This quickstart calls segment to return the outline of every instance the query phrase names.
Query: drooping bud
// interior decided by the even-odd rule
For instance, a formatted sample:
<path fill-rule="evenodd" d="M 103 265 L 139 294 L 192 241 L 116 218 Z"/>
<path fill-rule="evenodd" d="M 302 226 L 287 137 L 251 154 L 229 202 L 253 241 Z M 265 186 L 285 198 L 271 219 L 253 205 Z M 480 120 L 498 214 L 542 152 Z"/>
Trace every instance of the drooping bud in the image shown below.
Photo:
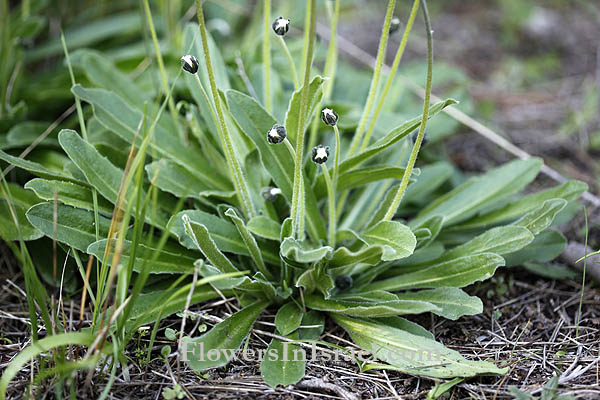
<path fill-rule="evenodd" d="M 267 133 L 267 141 L 272 144 L 278 144 L 282 142 L 286 138 L 287 134 L 285 127 L 281 125 L 275 124 Z"/>
<path fill-rule="evenodd" d="M 394 33 L 400 29 L 400 27 L 401 23 L 399 18 L 397 17 L 392 17 L 391 21 L 390 22 L 389 33 L 390 35 Z"/>
<path fill-rule="evenodd" d="M 330 149 L 328 146 L 318 145 L 319 146 L 315 146 L 312 150 L 312 158 L 311 156 L 312 161 L 318 164 L 321 164 L 327 161 L 329 154 Z"/>
<path fill-rule="evenodd" d="M 280 16 L 273 22 L 272 27 L 275 33 L 280 36 L 284 36 L 289 30 L 290 19 L 286 19 L 281 16 Z"/>
<path fill-rule="evenodd" d="M 353 279 L 349 275 L 341 274 L 342 275 L 338 275 L 335 279 L 335 287 L 341 291 L 347 290 L 351 288 L 353 283 Z"/>
<path fill-rule="evenodd" d="M 336 112 L 329 108 L 324 108 L 321 112 L 321 118 L 325 124 L 332 126 L 336 126 L 338 119 L 338 115 Z"/>
<path fill-rule="evenodd" d="M 199 64 L 198 60 L 192 55 L 187 54 L 181 57 L 180 62 L 181 60 L 182 67 L 184 70 L 192 74 L 196 74 L 198 70 Z"/>
<path fill-rule="evenodd" d="M 281 195 L 282 193 L 281 189 L 273 187 L 265 187 L 261 192 L 262 197 L 267 201 L 274 201 L 277 195 Z"/>

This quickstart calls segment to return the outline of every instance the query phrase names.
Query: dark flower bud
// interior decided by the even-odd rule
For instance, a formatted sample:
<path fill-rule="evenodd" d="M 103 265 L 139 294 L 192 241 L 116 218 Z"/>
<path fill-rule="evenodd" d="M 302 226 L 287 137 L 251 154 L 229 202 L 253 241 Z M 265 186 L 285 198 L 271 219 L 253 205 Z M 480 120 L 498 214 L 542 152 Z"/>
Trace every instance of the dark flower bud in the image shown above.
<path fill-rule="evenodd" d="M 415 130 L 411 135 L 411 140 L 413 144 L 413 146 L 416 142 L 418 135 L 418 130 Z M 421 147 L 423 147 L 428 143 L 428 139 L 427 132 L 424 132 L 423 138 L 422 140 Z"/>
<path fill-rule="evenodd" d="M 347 290 L 351 288 L 353 283 L 353 279 L 349 275 L 341 274 L 342 275 L 338 275 L 335 279 L 335 287 L 341 291 Z"/>
<path fill-rule="evenodd" d="M 278 144 L 282 142 L 286 138 L 287 134 L 285 127 L 281 125 L 275 124 L 267 133 L 267 141 L 272 144 Z"/>
<path fill-rule="evenodd" d="M 182 68 L 186 71 L 192 74 L 196 74 L 198 70 L 199 64 L 198 60 L 192 55 L 185 55 L 180 59 L 182 66 Z"/>
<path fill-rule="evenodd" d="M 261 192 L 262 197 L 267 201 L 274 201 L 277 195 L 279 195 L 282 193 L 281 189 L 273 187 L 265 187 Z"/>
<path fill-rule="evenodd" d="M 336 112 L 329 108 L 324 108 L 321 112 L 321 118 L 325 124 L 332 126 L 336 126 L 338 119 L 338 115 Z"/>
<path fill-rule="evenodd" d="M 400 29 L 400 27 L 401 23 L 399 18 L 397 17 L 392 17 L 391 21 L 390 22 L 389 33 L 390 35 L 394 33 Z"/>
<path fill-rule="evenodd" d="M 290 19 L 286 19 L 281 16 L 280 16 L 273 22 L 272 27 L 275 33 L 280 36 L 284 36 L 289 30 Z"/>
<path fill-rule="evenodd" d="M 329 154 L 330 149 L 328 146 L 318 145 L 319 146 L 315 146 L 312 150 L 312 161 L 318 164 L 321 164 L 327 161 Z"/>

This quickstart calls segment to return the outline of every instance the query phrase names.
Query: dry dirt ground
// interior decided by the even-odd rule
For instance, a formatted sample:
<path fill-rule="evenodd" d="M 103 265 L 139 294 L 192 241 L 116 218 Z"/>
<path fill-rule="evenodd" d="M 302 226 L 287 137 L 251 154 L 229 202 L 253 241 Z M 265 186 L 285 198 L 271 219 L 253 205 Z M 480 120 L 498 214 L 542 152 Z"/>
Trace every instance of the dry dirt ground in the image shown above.
<path fill-rule="evenodd" d="M 597 153 L 586 151 L 590 133 L 599 128 L 597 117 L 589 119 L 568 136 L 557 134 L 559 127 L 583 104 L 586 86 L 600 84 L 600 53 L 598 45 L 600 13 L 595 14 L 579 7 L 564 15 L 547 8 L 544 21 L 523 32 L 518 45 L 509 49 L 503 48 L 498 32 L 498 10 L 475 2 L 455 2 L 434 19 L 437 58 L 460 65 L 474 81 L 470 92 L 477 101 L 494 101 L 496 109 L 488 123 L 506 134 L 513 142 L 532 154 L 540 155 L 563 174 L 587 181 L 597 194 Z M 597 284 L 588 281 L 581 299 L 581 281 L 544 279 L 518 268 L 500 270 L 494 278 L 467 289 L 484 300 L 484 313 L 454 322 L 427 315 L 412 319 L 435 333 L 435 338 L 469 358 L 494 361 L 510 367 L 507 376 L 473 378 L 460 383 L 448 392 L 450 399 L 476 398 L 495 399 L 513 398 L 509 391 L 511 385 L 540 396 L 541 387 L 555 374 L 560 377 L 559 393 L 590 399 L 600 398 L 600 295 Z M 179 328 L 180 318 L 172 317 L 162 321 L 152 361 L 141 365 L 135 352 L 146 348 L 147 335 L 135 340 L 129 349 L 131 368 L 128 374 L 118 374 L 109 399 L 159 399 L 163 389 L 180 383 L 187 398 L 247 398 L 266 399 L 325 398 L 424 398 L 436 382 L 394 372 L 375 371 L 362 373 L 357 365 L 346 361 L 308 364 L 306 378 L 297 386 L 273 390 L 263 384 L 257 364 L 238 360 L 201 377 L 177 363 L 173 355 L 166 364 L 160 357 L 160 348 L 166 344 L 175 345 L 164 337 L 165 327 Z M 27 343 L 29 325 L 22 276 L 6 248 L 1 248 L 0 259 L 0 371 Z M 550 50 L 560 53 L 560 66 L 545 78 L 519 87 L 508 87 L 497 79 L 502 60 Z M 459 165 L 467 170 L 480 170 L 492 160 L 499 163 L 510 159 L 507 154 L 467 128 L 447 142 L 449 151 Z M 193 306 L 191 311 L 202 318 L 187 324 L 188 331 L 205 322 L 209 327 L 235 309 L 235 300 Z M 85 375 L 80 373 L 75 379 L 78 398 L 95 398 L 103 389 L 107 376 L 97 375 L 85 386 Z M 264 315 L 251 334 L 250 346 L 264 349 L 271 338 L 273 315 Z M 341 346 L 351 346 L 348 335 L 338 327 L 328 323 L 322 339 Z M 10 386 L 9 397 L 20 399 L 30 380 L 30 364 Z M 583 217 L 579 216 L 566 231 L 569 238 L 580 239 Z M 52 382 L 46 381 L 37 395 L 52 398 Z M 66 315 L 78 315 L 77 301 L 66 302 Z M 422 56 L 417 47 L 409 45 L 408 56 Z M 598 228 L 592 224 L 590 236 L 598 238 Z M 590 219 L 598 218 L 598 211 L 590 209 Z M 353 39 L 361 48 L 375 47 Z M 577 317 L 580 300 L 582 313 L 579 323 Z"/>

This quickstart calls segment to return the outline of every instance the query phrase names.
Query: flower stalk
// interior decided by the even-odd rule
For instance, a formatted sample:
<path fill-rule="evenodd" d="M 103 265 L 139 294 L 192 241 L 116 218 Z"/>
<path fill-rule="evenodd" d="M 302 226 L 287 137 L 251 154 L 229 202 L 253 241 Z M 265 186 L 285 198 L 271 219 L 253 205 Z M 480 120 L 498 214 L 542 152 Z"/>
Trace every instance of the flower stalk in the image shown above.
<path fill-rule="evenodd" d="M 269 30 L 271 25 L 270 18 L 271 3 L 270 0 L 264 0 L 264 33 L 262 52 L 263 50 L 264 80 L 263 85 L 264 93 L 265 109 L 271 114 L 272 109 L 270 72 L 271 67 L 270 56 L 270 34 Z"/>
<path fill-rule="evenodd" d="M 300 227 L 304 227 L 304 221 L 300 221 L 304 216 L 302 203 L 303 199 L 302 188 L 302 182 L 303 178 L 302 169 L 304 153 L 304 127 L 308 98 L 310 76 L 314 47 L 314 43 L 316 31 L 316 0 L 311 0 L 309 4 L 311 12 L 310 13 L 309 34 L 307 42 L 307 46 L 304 70 L 304 78 L 301 96 L 298 124 L 294 178 L 291 214 L 294 236 L 299 236 Z"/>
<path fill-rule="evenodd" d="M 283 37 L 284 36 L 278 36 L 280 43 L 283 48 L 288 60 L 292 73 L 294 84 L 294 90 L 298 90 L 299 86 L 296 67 L 295 66 L 293 58 Z"/>
<path fill-rule="evenodd" d="M 208 75 L 217 116 L 219 120 L 219 135 L 224 146 L 225 155 L 232 172 L 235 189 L 241 205 L 247 218 L 252 218 L 255 214 L 255 210 L 249 194 L 248 187 L 236 156 L 226 123 L 221 101 L 215 79 L 211 61 L 202 4 L 202 0 L 196 0 L 196 4 L 197 14 Z"/>
<path fill-rule="evenodd" d="M 432 80 L 433 47 L 432 38 L 432 32 L 430 20 L 427 7 L 426 0 L 420 0 L 422 7 L 426 30 L 427 42 L 427 74 L 424 101 L 424 106 L 421 124 L 407 165 L 400 185 L 392 203 L 382 220 L 391 220 L 395 214 L 399 206 L 404 195 L 422 143 L 425 131 L 429 113 L 431 92 Z"/>

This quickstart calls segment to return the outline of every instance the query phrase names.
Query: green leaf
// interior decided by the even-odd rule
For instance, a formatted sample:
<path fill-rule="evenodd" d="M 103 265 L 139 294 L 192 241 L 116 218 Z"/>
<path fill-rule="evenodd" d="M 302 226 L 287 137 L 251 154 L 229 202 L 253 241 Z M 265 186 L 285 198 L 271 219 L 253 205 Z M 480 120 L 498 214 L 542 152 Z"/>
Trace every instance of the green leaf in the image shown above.
<path fill-rule="evenodd" d="M 297 383 L 305 376 L 306 355 L 301 347 L 295 344 L 273 338 L 266 351 L 265 356 L 261 363 L 260 368 L 261 374 L 265 383 L 274 388 L 278 385 L 289 386 Z"/>
<path fill-rule="evenodd" d="M 578 272 L 559 264 L 545 264 L 530 262 L 524 262 L 523 267 L 528 271 L 548 279 L 575 279 L 579 276 Z"/>
<path fill-rule="evenodd" d="M 509 368 L 498 369 L 494 364 L 483 361 L 471 361 L 464 358 L 457 352 L 447 348 L 438 342 L 397 328 L 353 318 L 339 314 L 331 314 L 332 318 L 349 333 L 355 344 L 373 354 L 379 359 L 389 363 L 393 369 L 412 374 L 437 378 L 468 377 L 480 374 L 505 374 Z M 368 368 L 391 368 L 387 366 L 373 365 Z"/>
<path fill-rule="evenodd" d="M 250 331 L 254 322 L 261 312 L 269 303 L 265 301 L 261 301 L 253 304 L 232 315 L 216 325 L 208 333 L 196 338 L 184 338 L 182 342 L 183 354 L 183 358 L 190 366 L 195 371 L 199 372 L 211 368 L 219 367 L 225 365 L 235 356 L 234 352 L 239 348 L 243 341 Z"/>
<path fill-rule="evenodd" d="M 329 257 L 332 252 L 332 248 L 329 246 L 313 247 L 305 241 L 299 241 L 288 236 L 281 244 L 280 251 L 281 256 L 291 265 L 295 265 L 297 263 L 304 264 L 316 262 Z"/>
<path fill-rule="evenodd" d="M 390 261 L 408 257 L 414 252 L 416 245 L 416 239 L 410 228 L 396 221 L 382 221 L 363 232 L 361 236 L 369 245 L 378 245 L 384 248 L 382 259 L 384 261 Z"/>
<path fill-rule="evenodd" d="M 259 216 L 254 217 L 248 222 L 247 227 L 251 232 L 260 237 L 276 241 L 280 241 L 281 224 L 280 224 L 268 217 L 259 215 Z"/>
<path fill-rule="evenodd" d="M 408 314 L 417 314 L 440 309 L 438 307 L 425 301 L 398 300 L 398 298 L 387 300 L 370 301 L 356 300 L 325 299 L 322 295 L 314 294 L 305 295 L 305 305 L 309 308 L 326 312 L 341 313 L 352 316 L 371 317 L 379 317 Z"/>
<path fill-rule="evenodd" d="M 149 147 L 159 154 L 183 167 L 202 181 L 213 188 L 221 190 L 228 190 L 229 179 L 213 169 L 206 159 L 197 155 L 201 152 L 192 141 L 186 145 L 181 140 L 177 132 L 173 132 L 169 126 L 163 126 L 159 123 L 154 127 L 153 138 Z M 73 93 L 85 101 L 93 105 L 95 116 L 101 124 L 121 137 L 129 143 L 133 142 L 143 117 L 142 111 L 134 108 L 115 93 L 102 89 L 88 89 L 76 84 L 72 89 Z M 138 135 L 135 145 L 140 146 L 142 138 Z M 153 121 L 147 116 L 146 125 L 151 126 Z"/>
<path fill-rule="evenodd" d="M 285 119 L 285 126 L 288 134 L 288 138 L 292 144 L 296 147 L 296 138 L 298 131 L 298 127 L 299 121 L 301 96 L 303 89 L 303 87 L 295 91 L 291 97 Z M 315 76 L 309 84 L 307 101 L 306 106 L 306 113 L 304 117 L 304 125 L 303 130 L 305 130 L 312 121 L 312 117 L 317 111 L 316 109 L 319 105 L 323 96 L 322 90 L 322 86 L 325 80 L 322 76 Z"/>
<path fill-rule="evenodd" d="M 61 172 L 53 171 L 38 163 L 18 157 L 13 156 L 0 150 L 0 159 L 14 166 L 25 170 L 37 176 L 48 179 L 56 179 L 70 181 L 84 185 L 88 184 Z"/>
<path fill-rule="evenodd" d="M 416 228 L 409 224 L 416 237 L 417 235 L 417 231 L 422 229 L 426 230 L 429 234 L 421 238 L 417 237 L 417 247 L 418 249 L 426 247 L 432 243 L 436 239 L 440 232 L 443 226 L 444 217 L 435 215 L 430 218 L 424 221 L 419 225 Z"/>
<path fill-rule="evenodd" d="M 422 115 L 406 122 L 393 130 L 384 137 L 357 154 L 343 161 L 339 167 L 339 173 L 340 175 L 352 169 L 363 162 L 373 157 L 397 142 L 419 127 L 422 119 Z M 446 107 L 457 103 L 458 102 L 452 99 L 447 99 L 430 107 L 429 114 L 429 119 Z"/>
<path fill-rule="evenodd" d="M 451 287 L 441 287 L 435 289 L 401 293 L 397 295 L 400 300 L 410 300 L 425 301 L 438 306 L 440 310 L 432 311 L 435 314 L 451 320 L 456 320 L 464 315 L 475 315 L 483 312 L 483 305 L 480 299 L 477 297 L 469 295 L 459 288 Z"/>
<path fill-rule="evenodd" d="M 564 249 L 567 243 L 565 238 L 560 232 L 550 229 L 540 233 L 528 246 L 516 252 L 506 255 L 505 256 L 507 266 L 521 265 L 526 262 L 532 261 L 543 262 L 547 262 L 552 260 L 558 256 Z"/>
<path fill-rule="evenodd" d="M 54 204 L 50 202 L 46 202 L 35 205 L 27 211 L 27 218 L 31 224 L 48 237 L 73 247 L 81 251 L 86 252 L 89 245 L 97 241 L 96 234 L 94 213 L 89 211 L 57 203 L 56 224 L 54 218 Z M 107 238 L 111 221 L 107 218 L 100 215 L 98 217 L 100 238 Z"/>
<path fill-rule="evenodd" d="M 254 99 L 234 90 L 227 90 L 226 95 L 230 110 L 235 120 L 244 133 L 252 140 L 258 149 L 263 166 L 272 178 L 276 186 L 282 190 L 283 196 L 291 204 L 294 173 L 294 159 L 285 145 L 270 145 L 266 139 L 266 134 L 276 122 Z M 307 230 L 312 239 L 316 241 L 326 238 L 325 225 L 312 190 L 305 190 L 305 206 Z M 309 188 L 310 184 L 305 175 L 304 184 L 305 188 Z"/>
<path fill-rule="evenodd" d="M 471 178 L 461 185 L 437 199 L 419 213 L 412 223 L 417 224 L 434 215 L 441 215 L 445 217 L 444 225 L 449 226 L 465 220 L 476 214 L 480 210 L 520 190 L 535 178 L 542 165 L 542 160 L 535 158 L 523 160 L 516 160 L 494 169 L 483 175 Z"/>
<path fill-rule="evenodd" d="M 2 144 L 0 144 L 0 148 L 7 149 L 26 147 L 37 141 L 42 133 L 47 129 L 49 124 L 47 122 L 29 121 L 25 121 L 12 126 L 6 135 L 6 141 Z M 56 145 L 56 134 L 51 134 L 37 145 Z"/>
<path fill-rule="evenodd" d="M 382 180 L 391 179 L 402 179 L 405 169 L 396 167 L 384 166 L 370 166 L 346 172 L 339 176 L 337 189 L 341 191 L 359 187 Z M 321 173 L 318 177 L 313 188 L 317 199 L 321 199 L 327 196 L 327 190 L 324 177 Z M 413 175 L 419 175 L 416 170 Z"/>
<path fill-rule="evenodd" d="M 280 335 L 286 336 L 297 330 L 301 323 L 303 317 L 303 313 L 294 302 L 288 302 L 281 307 L 278 311 L 275 318 L 275 325 Z"/>
<path fill-rule="evenodd" d="M 585 183 L 577 181 L 568 181 L 559 186 L 540 192 L 526 196 L 516 201 L 501 208 L 482 215 L 476 216 L 460 224 L 456 228 L 463 228 L 468 229 L 484 227 L 508 221 L 514 220 L 539 207 L 544 201 L 557 198 L 561 198 L 567 201 L 571 201 L 579 197 L 588 188 Z"/>
<path fill-rule="evenodd" d="M 21 239 L 25 241 L 38 239 L 44 235 L 39 231 L 33 226 L 32 226 L 26 217 L 26 213 L 28 209 L 39 201 L 34 194 L 26 190 L 15 184 L 8 183 L 8 197 L 4 197 L 4 190 L 0 190 L 0 238 L 6 241 L 12 241 Z M 14 218 L 16 217 L 18 225 L 18 230 Z M 15 215 L 11 214 L 11 205 Z"/>
<path fill-rule="evenodd" d="M 71 182 L 55 180 L 47 180 L 39 178 L 34 178 L 26 183 L 24 187 L 26 189 L 32 190 L 40 199 L 48 201 L 53 201 L 55 197 L 55 192 L 57 200 L 64 204 L 83 209 L 93 211 L 94 207 L 92 191 L 87 187 Z M 102 197 L 98 197 L 98 211 L 111 215 L 115 207 L 111 203 Z"/>
<path fill-rule="evenodd" d="M 446 252 L 441 259 L 445 260 L 449 260 L 465 256 L 488 252 L 502 255 L 514 252 L 526 246 L 534 240 L 534 236 L 527 228 L 519 226 L 509 226 L 498 227 L 491 229 L 469 241 Z"/>
<path fill-rule="evenodd" d="M 297 279 L 295 283 L 296 287 L 302 287 L 305 289 L 305 293 L 311 293 L 316 290 L 319 290 L 324 295 L 328 295 L 328 294 L 334 286 L 334 282 L 330 275 L 325 273 L 325 269 L 318 265 L 304 271 Z"/>
<path fill-rule="evenodd" d="M 234 288 L 238 287 L 244 283 L 249 282 L 249 278 L 245 276 L 239 277 L 231 277 L 218 280 L 211 283 L 214 287 L 220 290 L 225 290 Z M 199 259 L 193 264 L 198 268 L 199 274 L 202 278 L 207 278 L 215 276 L 221 276 L 224 272 L 218 268 L 211 265 L 207 264 L 201 259 Z"/>
<path fill-rule="evenodd" d="M 135 255 L 136 257 L 133 266 L 134 271 L 141 272 L 143 268 L 148 269 L 150 273 L 157 274 L 192 273 L 195 259 L 189 252 L 181 252 L 179 253 L 165 249 L 160 250 L 154 246 L 138 243 Z M 89 245 L 86 252 L 93 255 L 103 262 L 112 265 L 112 253 L 109 255 L 108 260 L 103 260 L 108 239 L 102 239 Z M 124 240 L 122 246 L 122 251 L 120 255 L 120 264 L 125 265 L 129 264 L 132 247 L 132 243 L 128 240 Z M 114 250 L 115 243 L 110 246 Z M 156 260 L 152 259 L 157 256 Z"/>
<path fill-rule="evenodd" d="M 431 194 L 451 177 L 454 167 L 450 164 L 446 162 L 437 162 L 421 168 L 421 173 L 415 178 L 415 182 L 408 186 L 403 201 L 406 202 L 421 202 L 426 201 L 427 196 Z"/>
<path fill-rule="evenodd" d="M 321 313 L 315 310 L 310 310 L 304 314 L 301 322 L 301 326 L 299 330 L 299 338 L 302 340 L 315 340 L 320 337 L 324 330 L 325 320 L 324 314 Z"/>
<path fill-rule="evenodd" d="M 173 298 L 170 297 L 180 288 L 171 288 L 173 289 L 160 290 L 148 293 L 143 293 L 136 297 L 132 307 L 125 327 L 128 332 L 134 331 L 140 326 L 156 322 L 157 315 L 161 313 L 162 317 L 166 317 L 184 309 L 189 292 L 182 292 Z M 209 300 L 218 298 L 220 294 L 211 287 L 207 285 L 195 287 L 190 303 L 190 305 L 194 305 Z M 226 291 L 221 293 L 225 296 L 231 295 L 231 291 Z M 164 301 L 171 298 L 167 305 Z"/>
<path fill-rule="evenodd" d="M 247 228 L 244 222 L 237 214 L 233 208 L 229 208 L 225 213 L 225 215 L 231 218 L 235 225 L 247 248 L 249 252 L 251 257 L 258 268 L 265 276 L 270 277 L 271 276 L 264 263 L 261 252 L 255 238 L 252 234 Z"/>
<path fill-rule="evenodd" d="M 498 267 L 504 265 L 504 259 L 499 255 L 492 253 L 482 253 L 482 254 L 466 256 L 441 262 L 415 271 L 372 283 L 363 289 L 364 291 L 373 290 L 390 290 L 394 291 L 398 290 L 424 288 L 436 288 L 448 286 L 462 287 L 474 282 L 484 280 L 490 278 Z"/>
<path fill-rule="evenodd" d="M 526 228 L 531 231 L 535 235 L 537 235 L 551 225 L 556 215 L 567 206 L 567 201 L 563 199 L 550 199 L 552 200 L 547 200 L 538 208 L 528 213 L 513 224 L 516 226 L 521 226 Z"/>
<path fill-rule="evenodd" d="M 371 265 L 376 265 L 381 260 L 384 249 L 382 246 L 367 246 L 358 251 L 354 252 L 345 247 L 338 247 L 329 261 L 328 266 L 330 268 L 346 267 L 360 263 Z"/>
<path fill-rule="evenodd" d="M 179 165 L 164 159 L 149 164 L 145 166 L 146 172 L 149 180 L 153 182 L 156 178 L 156 186 L 163 191 L 170 193 L 178 197 L 189 197 L 197 199 L 201 199 L 200 193 L 211 189 L 202 180 L 195 176 Z"/>
<path fill-rule="evenodd" d="M 193 242 L 211 264 L 216 267 L 221 271 L 225 273 L 240 272 L 219 249 L 212 238 L 206 226 L 192 221 L 185 213 L 182 217 L 185 233 L 191 238 Z"/>
<path fill-rule="evenodd" d="M 434 335 L 430 332 L 421 326 L 404 318 L 397 316 L 393 316 L 389 317 L 382 317 L 369 319 L 378 324 L 383 324 L 395 328 L 406 331 L 410 333 L 415 335 L 424 337 L 428 339 L 434 340 Z"/>

